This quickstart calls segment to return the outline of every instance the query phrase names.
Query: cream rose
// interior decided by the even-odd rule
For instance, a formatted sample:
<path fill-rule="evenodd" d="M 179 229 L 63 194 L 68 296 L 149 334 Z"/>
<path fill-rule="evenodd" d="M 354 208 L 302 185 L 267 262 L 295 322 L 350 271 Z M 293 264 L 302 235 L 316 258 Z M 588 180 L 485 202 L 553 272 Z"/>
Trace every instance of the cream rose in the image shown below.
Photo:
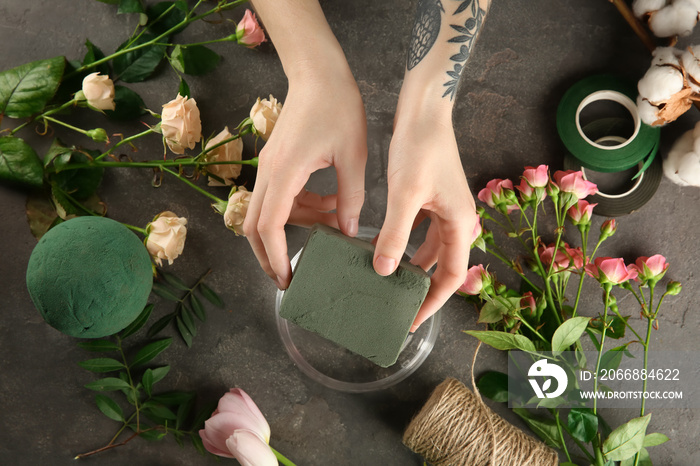
<path fill-rule="evenodd" d="M 223 161 L 238 161 L 242 160 L 243 143 L 241 137 L 220 146 L 206 153 L 206 162 Z M 224 164 L 222 165 L 207 165 L 206 169 L 209 174 L 214 175 L 224 180 L 224 185 L 216 179 L 211 177 L 208 178 L 208 186 L 229 186 L 233 184 L 232 180 L 237 178 L 241 172 L 242 165 L 236 164 Z M 205 149 L 215 146 L 223 141 L 233 137 L 226 126 L 220 133 L 206 143 Z"/>
<path fill-rule="evenodd" d="M 146 246 L 149 252 L 159 266 L 163 265 L 161 260 L 166 259 L 169 265 L 181 254 L 184 248 L 187 230 L 185 226 L 188 221 L 184 218 L 178 217 L 173 212 L 165 211 L 158 215 L 146 228 L 148 234 L 146 242 Z"/>
<path fill-rule="evenodd" d="M 271 94 L 268 99 L 258 99 L 251 109 L 250 114 L 250 118 L 252 119 L 255 133 L 260 136 L 263 140 L 267 141 L 270 135 L 273 130 L 282 109 L 282 105 Z"/>
<path fill-rule="evenodd" d="M 243 226 L 252 194 L 244 187 L 240 187 L 229 198 L 226 210 L 224 214 L 224 220 L 227 227 L 238 235 L 245 236 L 243 230 Z"/>
<path fill-rule="evenodd" d="M 107 76 L 100 75 L 99 71 L 90 74 L 84 78 L 82 85 L 82 91 L 90 106 L 102 110 L 115 110 L 115 105 L 114 99 L 115 95 L 115 89 L 113 81 Z"/>
<path fill-rule="evenodd" d="M 194 99 L 187 98 L 178 94 L 177 98 L 167 103 L 163 107 L 161 126 L 161 130 L 167 144 L 172 151 L 177 154 L 183 154 L 186 147 L 192 149 L 201 139 L 201 132 L 202 130 L 199 110 Z"/>

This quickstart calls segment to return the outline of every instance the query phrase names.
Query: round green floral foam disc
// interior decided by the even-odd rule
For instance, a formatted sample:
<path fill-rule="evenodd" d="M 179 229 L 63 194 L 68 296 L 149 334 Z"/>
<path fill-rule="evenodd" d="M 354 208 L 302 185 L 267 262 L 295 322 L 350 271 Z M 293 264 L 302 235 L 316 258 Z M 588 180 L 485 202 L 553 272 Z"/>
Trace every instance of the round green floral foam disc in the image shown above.
<path fill-rule="evenodd" d="M 27 286 L 33 302 L 47 323 L 67 335 L 84 338 L 99 338 L 121 331 L 137 317 L 146 305 L 152 286 L 153 277 L 150 257 L 142 241 L 132 232 L 118 222 L 104 217 L 78 217 L 60 224 L 48 231 L 41 239 L 31 254 L 26 275 Z"/>

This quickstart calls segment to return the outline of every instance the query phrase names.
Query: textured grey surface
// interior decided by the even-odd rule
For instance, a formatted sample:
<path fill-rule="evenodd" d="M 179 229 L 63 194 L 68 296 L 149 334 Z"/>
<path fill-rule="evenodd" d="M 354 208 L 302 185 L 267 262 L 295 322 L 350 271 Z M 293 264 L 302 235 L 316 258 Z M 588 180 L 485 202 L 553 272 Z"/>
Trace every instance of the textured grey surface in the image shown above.
<path fill-rule="evenodd" d="M 210 284 L 225 298 L 226 310 L 213 311 L 189 350 L 178 340 L 160 358 L 173 366 L 163 387 L 199 391 L 201 400 L 216 400 L 228 387 L 241 386 L 256 400 L 272 426 L 272 444 L 300 465 L 420 465 L 422 460 L 400 444 L 401 432 L 433 387 L 449 375 L 468 381 L 475 341 L 460 331 L 476 327 L 475 312 L 456 297 L 445 306 L 442 333 L 430 358 L 412 377 L 386 392 L 354 396 L 328 390 L 306 378 L 289 360 L 277 336 L 273 318 L 275 288 L 259 268 L 244 238 L 235 238 L 202 197 L 172 179 L 153 190 L 150 172 L 122 169 L 109 171 L 99 192 L 114 219 L 143 226 L 157 213 L 167 209 L 189 218 L 187 248 L 171 269 L 188 281 L 212 267 Z M 554 114 L 560 95 L 578 79 L 597 72 L 612 72 L 636 81 L 648 66 L 649 55 L 607 0 L 541 0 L 530 2 L 495 0 L 459 90 L 454 116 L 456 133 L 470 185 L 477 190 L 493 177 L 518 177 L 524 165 L 547 163 L 559 169 L 563 148 L 556 135 Z M 95 407 L 92 392 L 81 387 L 95 377 L 75 364 L 91 356 L 76 347 L 76 341 L 47 326 L 32 306 L 24 282 L 27 261 L 35 243 L 24 216 L 25 193 L 0 186 L 0 407 L 0 464 L 68 465 L 76 454 L 105 444 L 116 429 Z M 330 23 L 344 49 L 364 97 L 368 117 L 369 155 L 366 178 L 368 195 L 360 224 L 380 227 L 386 206 L 386 155 L 390 141 L 393 113 L 404 69 L 405 51 L 416 2 L 401 0 L 330 0 L 322 2 Z M 656 196 L 638 212 L 619 220 L 619 233 L 604 245 L 603 255 L 621 255 L 630 260 L 639 255 L 664 254 L 672 265 L 668 275 L 684 284 L 683 294 L 667 299 L 659 331 L 654 332 L 654 347 L 694 351 L 700 319 L 693 299 L 700 289 L 697 222 L 700 211 L 700 189 L 677 187 L 664 179 Z M 136 26 L 134 17 L 115 16 L 113 7 L 91 0 L 3 0 L 0 4 L 0 68 L 5 69 L 30 61 L 63 54 L 72 60 L 83 56 L 86 37 L 108 53 Z M 269 44 L 256 51 L 219 43 L 213 47 L 225 57 L 213 74 L 188 80 L 202 113 L 205 136 L 242 120 L 257 96 L 285 96 L 286 84 L 279 61 Z M 672 441 L 651 451 L 657 465 L 700 465 L 698 410 L 675 409 L 654 412 L 650 430 L 667 433 Z M 197 455 L 191 447 L 181 450 L 172 440 L 153 445 L 140 440 L 87 461 L 99 465 L 161 465 L 214 463 Z M 176 95 L 178 79 L 164 66 L 154 81 L 131 85 L 154 111 Z M 231 34 L 233 26 L 226 24 L 197 24 L 181 36 L 180 42 L 195 42 Z M 116 126 L 85 110 L 69 120 L 77 124 L 105 126 L 109 133 L 133 134 L 142 127 L 137 123 Z M 699 118 L 694 109 L 662 132 L 662 154 L 677 136 Z M 505 369 L 505 355 L 493 350 L 481 349 L 476 370 Z M 139 141 L 136 157 L 155 158 L 163 154 L 159 140 Z M 25 130 L 21 133 L 42 155 L 51 141 Z M 590 316 L 597 312 L 598 291 L 589 288 L 583 307 Z M 330 191 L 333 174 L 322 173 L 310 181 L 318 190 Z M 303 245 L 305 230 L 288 228 L 290 251 Z M 613 425 L 634 415 L 632 411 L 612 410 L 607 415 Z M 519 426 L 523 425 L 506 408 L 497 405 L 494 409 Z M 621 310 L 637 315 L 629 299 L 621 301 Z M 245 167 L 242 179 L 253 185 L 254 171 Z M 55 133 L 72 142 L 80 139 L 59 128 Z M 169 312 L 169 305 L 155 300 L 157 313 Z M 246 140 L 246 156 L 252 155 L 252 144 Z M 485 259 L 474 254 L 473 264 Z M 604 220 L 596 217 L 594 229 Z"/>

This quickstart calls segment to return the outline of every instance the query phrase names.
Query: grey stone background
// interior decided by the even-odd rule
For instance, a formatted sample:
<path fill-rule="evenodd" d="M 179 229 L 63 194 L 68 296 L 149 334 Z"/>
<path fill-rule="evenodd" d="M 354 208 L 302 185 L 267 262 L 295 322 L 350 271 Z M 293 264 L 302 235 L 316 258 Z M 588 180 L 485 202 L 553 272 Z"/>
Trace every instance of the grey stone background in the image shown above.
<path fill-rule="evenodd" d="M 241 386 L 255 399 L 272 426 L 272 445 L 300 465 L 420 465 L 423 461 L 401 444 L 401 432 L 434 387 L 449 375 L 468 382 L 475 340 L 461 331 L 477 327 L 474 309 L 455 296 L 444 306 L 441 335 L 431 356 L 411 378 L 384 392 L 361 395 L 344 394 L 324 388 L 304 376 L 288 358 L 278 338 L 273 318 L 275 288 L 258 266 L 244 238 L 236 238 L 210 209 L 208 200 L 171 178 L 158 189 L 151 188 L 151 172 L 120 169 L 107 172 L 99 192 L 113 219 L 144 226 L 158 211 L 171 210 L 189 220 L 186 249 L 170 269 L 189 282 L 211 267 L 210 285 L 225 299 L 226 309 L 211 312 L 190 350 L 179 339 L 157 360 L 173 367 L 162 388 L 197 390 L 202 401 L 214 401 L 230 387 Z M 603 0 L 495 0 L 455 101 L 454 124 L 467 176 L 475 192 L 493 177 L 517 177 L 525 165 L 549 164 L 554 170 L 561 167 L 564 150 L 555 130 L 555 110 L 562 93 L 578 79 L 604 71 L 637 81 L 649 65 L 649 55 L 610 3 Z M 92 356 L 76 346 L 76 341 L 47 326 L 32 305 L 25 287 L 26 264 L 35 242 L 25 221 L 25 193 L 0 185 L 0 463 L 10 465 L 72 465 L 74 455 L 104 445 L 115 432 L 115 423 L 102 416 L 94 406 L 93 392 L 82 387 L 96 377 L 75 364 Z M 386 205 L 386 164 L 393 114 L 405 65 L 405 52 L 415 7 L 415 1 L 327 0 L 322 3 L 331 25 L 345 51 L 366 103 L 369 134 L 369 159 L 366 178 L 367 199 L 360 223 L 380 228 Z M 654 333 L 653 348 L 694 351 L 700 320 L 694 300 L 699 288 L 696 223 L 700 209 L 700 189 L 678 187 L 664 179 L 655 197 L 639 211 L 619 220 L 619 233 L 605 244 L 601 253 L 633 259 L 639 255 L 665 254 L 671 264 L 668 276 L 683 283 L 683 294 L 666 300 L 660 330 Z M 136 26 L 133 15 L 116 16 L 114 7 L 92 0 L 1 0 L 0 5 L 0 69 L 7 69 L 30 61 L 62 55 L 74 60 L 83 56 L 86 37 L 107 53 L 115 49 Z M 208 76 L 187 78 L 201 110 L 205 136 L 243 120 L 257 96 L 285 97 L 286 81 L 274 49 L 268 44 L 254 51 L 230 44 L 217 44 L 212 47 L 224 57 L 220 66 Z M 669 409 L 654 412 L 649 431 L 666 433 L 672 441 L 651 451 L 656 465 L 700 465 L 698 410 Z M 101 465 L 162 465 L 214 463 L 197 455 L 191 447 L 182 450 L 171 440 L 151 444 L 138 439 L 128 445 L 85 461 Z M 165 64 L 152 81 L 130 85 L 154 111 L 177 94 L 177 78 Z M 103 126 L 111 133 L 133 134 L 142 128 L 139 123 L 116 125 L 85 109 L 66 119 L 84 127 Z M 181 44 L 227 36 L 235 29 L 232 23 L 197 24 L 177 38 Z M 662 132 L 662 153 L 699 118 L 693 109 Z M 505 354 L 482 348 L 474 370 L 505 369 Z M 160 140 L 153 138 L 139 141 L 136 158 L 157 158 L 163 153 Z M 26 129 L 19 133 L 42 155 L 51 141 Z M 595 315 L 599 308 L 599 291 L 587 287 L 583 314 Z M 321 173 L 310 182 L 320 191 L 332 190 L 333 173 Z M 304 229 L 288 228 L 290 251 L 303 245 Z M 613 426 L 635 415 L 628 410 L 610 410 L 606 415 Z M 636 308 L 620 294 L 621 308 L 640 327 Z M 521 428 L 525 426 L 503 406 L 492 405 L 496 411 Z M 55 134 L 70 142 L 91 144 L 58 127 Z M 154 299 L 157 314 L 171 311 L 170 304 Z M 253 186 L 255 170 L 244 168 L 242 179 Z M 245 157 L 254 154 L 250 139 L 246 141 Z M 505 280 L 508 273 L 494 264 L 492 268 Z M 472 264 L 489 259 L 476 252 Z M 226 16 L 239 19 L 242 9 Z M 225 198 L 225 188 L 212 191 Z M 605 219 L 595 218 L 594 229 Z"/>

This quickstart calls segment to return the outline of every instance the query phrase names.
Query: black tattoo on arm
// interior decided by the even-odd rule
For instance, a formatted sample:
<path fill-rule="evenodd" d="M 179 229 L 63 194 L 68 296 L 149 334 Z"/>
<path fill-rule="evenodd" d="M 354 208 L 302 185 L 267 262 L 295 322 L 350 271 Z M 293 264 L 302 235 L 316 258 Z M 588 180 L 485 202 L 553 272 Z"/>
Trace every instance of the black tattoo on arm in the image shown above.
<path fill-rule="evenodd" d="M 439 33 L 442 20 L 442 13 L 444 13 L 444 9 L 440 0 L 418 0 L 416 16 L 411 35 L 411 43 L 409 49 L 407 61 L 407 69 L 410 70 L 416 66 L 425 57 L 436 41 Z"/>
<path fill-rule="evenodd" d="M 455 62 L 453 69 L 446 72 L 450 79 L 443 85 L 447 88 L 442 97 L 449 96 L 450 100 L 453 100 L 455 95 L 461 74 L 465 64 L 469 57 L 476 38 L 481 29 L 486 13 L 486 11 L 480 7 L 479 0 L 457 0 L 461 3 L 457 8 L 453 16 L 458 15 L 469 9 L 470 13 L 463 25 L 450 25 L 452 29 L 458 32 L 458 35 L 448 40 L 448 42 L 462 44 L 458 53 L 450 57 L 450 60 Z"/>

